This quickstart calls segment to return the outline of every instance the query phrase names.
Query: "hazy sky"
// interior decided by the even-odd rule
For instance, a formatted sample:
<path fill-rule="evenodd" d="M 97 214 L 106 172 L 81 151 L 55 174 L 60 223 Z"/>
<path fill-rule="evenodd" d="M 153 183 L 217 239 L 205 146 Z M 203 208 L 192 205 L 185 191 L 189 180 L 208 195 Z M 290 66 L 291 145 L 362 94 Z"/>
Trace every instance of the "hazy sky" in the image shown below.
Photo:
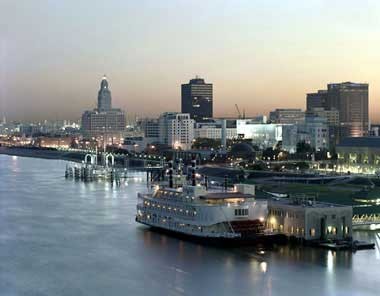
<path fill-rule="evenodd" d="M 9 119 L 78 119 L 84 109 L 94 109 L 101 76 L 106 73 L 109 78 L 114 106 L 124 108 L 129 114 L 155 115 L 163 111 L 175 111 L 180 109 L 180 84 L 186 82 L 195 75 L 199 75 L 214 84 L 214 113 L 218 116 L 235 114 L 235 102 L 250 115 L 265 113 L 276 107 L 305 107 L 305 94 L 325 87 L 327 83 L 349 81 L 370 83 L 370 113 L 372 121 L 380 121 L 380 1 L 353 0 L 331 1 L 290 1 L 281 0 L 213 1 L 209 0 L 197 1 L 87 0 L 50 0 L 0 0 L 0 115 L 4 110 Z"/>

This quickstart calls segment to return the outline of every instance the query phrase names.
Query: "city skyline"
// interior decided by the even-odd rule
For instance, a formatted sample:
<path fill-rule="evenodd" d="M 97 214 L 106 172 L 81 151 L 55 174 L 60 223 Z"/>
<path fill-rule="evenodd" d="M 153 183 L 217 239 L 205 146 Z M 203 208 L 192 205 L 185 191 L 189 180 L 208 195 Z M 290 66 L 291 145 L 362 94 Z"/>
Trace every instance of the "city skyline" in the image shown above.
<path fill-rule="evenodd" d="M 380 259 L 380 79 L 378 68 L 380 61 L 380 0 L 374 0 L 99 0 L 0 0 L 0 259 L 0 295 L 194 295 L 359 295 L 378 295 Z"/>
<path fill-rule="evenodd" d="M 3 1 L 0 5 L 1 16 L 0 63 L 0 115 L 5 114 L 8 120 L 64 119 L 79 119 L 82 111 L 95 105 L 99 78 L 105 73 L 110 80 L 114 102 L 129 114 L 156 116 L 163 111 L 179 111 L 181 103 L 181 85 L 198 75 L 214 85 L 214 116 L 236 116 L 235 103 L 249 115 L 267 114 L 276 108 L 306 108 L 306 94 L 322 89 L 329 83 L 338 83 L 348 81 L 369 83 L 369 100 L 370 118 L 372 122 L 380 122 L 380 103 L 376 102 L 380 94 L 380 82 L 376 70 L 380 45 L 376 40 L 380 29 L 380 4 L 375 1 L 356 2 L 350 1 L 344 6 L 326 1 L 265 2 L 243 1 L 218 5 L 213 1 L 206 2 L 194 1 L 190 3 L 165 1 L 132 3 L 89 1 L 57 3 L 42 1 L 35 3 L 15 3 L 11 1 Z"/>

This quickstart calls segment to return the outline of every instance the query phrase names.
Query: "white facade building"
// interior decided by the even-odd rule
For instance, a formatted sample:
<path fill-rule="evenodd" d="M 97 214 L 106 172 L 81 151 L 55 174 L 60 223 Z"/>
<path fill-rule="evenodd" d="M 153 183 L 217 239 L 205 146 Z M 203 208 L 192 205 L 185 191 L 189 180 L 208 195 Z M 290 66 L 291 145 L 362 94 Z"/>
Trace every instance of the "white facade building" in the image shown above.
<path fill-rule="evenodd" d="M 298 142 L 304 141 L 317 150 L 329 149 L 329 130 L 326 118 L 315 116 L 307 116 L 305 122 L 297 124 L 259 124 L 246 119 L 237 120 L 236 131 L 238 138 L 248 139 L 252 139 L 252 143 L 262 148 L 274 147 L 278 142 L 282 141 L 282 148 L 290 153 L 294 153 Z"/>
<path fill-rule="evenodd" d="M 283 126 L 282 137 L 282 149 L 289 152 L 290 153 L 295 153 L 298 141 L 298 126 L 296 125 L 285 125 Z"/>
<path fill-rule="evenodd" d="M 160 143 L 165 144 L 172 147 L 172 148 L 186 150 L 190 149 L 194 138 L 194 125 L 195 121 L 190 118 L 190 114 L 185 113 L 169 112 L 165 112 L 160 116 L 159 121 L 159 130 L 160 128 L 159 136 L 160 134 L 159 141 Z"/>
<path fill-rule="evenodd" d="M 236 126 L 237 134 L 238 138 L 248 139 L 252 139 L 252 143 L 259 146 L 261 148 L 273 147 L 280 141 L 282 141 L 282 137 L 283 125 L 281 124 L 263 124 L 257 123 L 248 119 L 239 119 Z"/>
<path fill-rule="evenodd" d="M 207 123 L 196 123 L 194 132 L 195 138 L 206 138 L 220 140 L 222 137 L 222 125 L 221 123 L 213 122 L 209 122 L 211 123 L 205 122 Z M 237 135 L 236 128 L 232 128 L 226 127 L 226 138 L 229 139 L 233 139 L 237 137 Z"/>
<path fill-rule="evenodd" d="M 305 112 L 300 109 L 292 109 L 288 108 L 286 109 L 274 109 L 276 110 L 270 112 L 269 118 L 272 123 L 285 124 L 296 124 L 303 123 L 305 120 Z"/>
<path fill-rule="evenodd" d="M 326 118 L 315 116 L 307 116 L 304 124 L 298 125 L 298 142 L 304 141 L 309 144 L 318 151 L 319 150 L 329 149 L 329 130 Z"/>

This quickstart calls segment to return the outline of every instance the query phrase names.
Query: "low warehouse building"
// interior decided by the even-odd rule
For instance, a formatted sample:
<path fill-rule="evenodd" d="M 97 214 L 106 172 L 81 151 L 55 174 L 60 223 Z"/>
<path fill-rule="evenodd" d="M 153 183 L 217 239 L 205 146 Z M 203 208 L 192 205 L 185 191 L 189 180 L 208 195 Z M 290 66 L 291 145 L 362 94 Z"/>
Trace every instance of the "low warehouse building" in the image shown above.
<path fill-rule="evenodd" d="M 268 211 L 267 226 L 271 231 L 283 234 L 289 237 L 293 237 L 308 240 L 323 240 L 330 239 L 337 240 L 350 239 L 352 236 L 352 206 L 347 206 L 327 203 L 317 202 L 314 198 L 304 197 L 278 198 L 273 198 L 268 201 Z"/>

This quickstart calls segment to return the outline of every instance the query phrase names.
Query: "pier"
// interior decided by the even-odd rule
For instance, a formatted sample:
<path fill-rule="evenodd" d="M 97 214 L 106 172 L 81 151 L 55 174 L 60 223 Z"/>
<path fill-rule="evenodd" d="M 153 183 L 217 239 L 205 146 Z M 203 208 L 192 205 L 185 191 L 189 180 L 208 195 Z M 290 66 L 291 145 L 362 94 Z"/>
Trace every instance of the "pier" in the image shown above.
<path fill-rule="evenodd" d="M 100 165 L 98 162 L 98 152 L 95 153 L 89 153 L 85 155 L 84 159 L 81 164 L 76 164 L 72 165 L 68 164 L 65 171 L 65 178 L 89 182 L 97 180 L 104 180 L 112 182 L 120 183 L 121 179 L 125 179 L 127 176 L 127 168 L 123 167 L 115 167 L 115 157 L 112 153 L 108 153 L 104 152 L 100 154 L 101 158 Z"/>

